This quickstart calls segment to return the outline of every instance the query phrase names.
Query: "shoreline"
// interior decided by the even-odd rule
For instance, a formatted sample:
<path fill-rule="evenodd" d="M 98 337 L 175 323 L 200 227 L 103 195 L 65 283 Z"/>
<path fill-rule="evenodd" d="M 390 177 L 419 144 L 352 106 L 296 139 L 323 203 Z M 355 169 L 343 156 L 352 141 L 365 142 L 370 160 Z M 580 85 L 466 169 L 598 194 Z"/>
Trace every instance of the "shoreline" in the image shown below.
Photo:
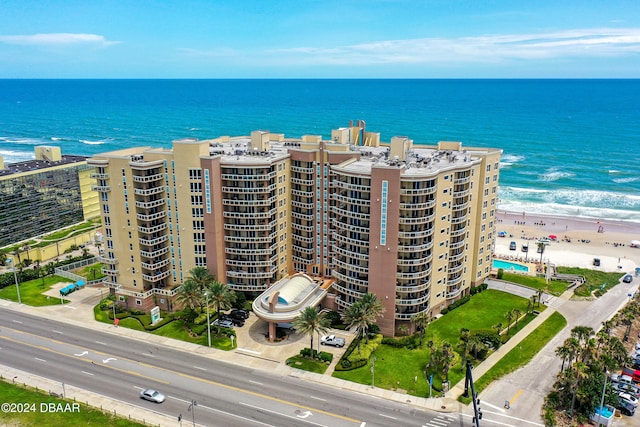
<path fill-rule="evenodd" d="M 556 236 L 556 240 L 549 244 L 542 255 L 543 262 L 549 262 L 561 266 L 586 268 L 634 274 L 636 269 L 640 264 L 640 248 L 631 246 L 631 240 L 640 240 L 640 223 L 618 221 L 590 219 L 572 217 L 536 214 L 499 210 L 496 219 L 496 232 L 506 232 L 505 237 L 496 237 L 495 254 L 500 258 L 527 258 L 540 261 L 540 256 L 537 252 L 536 240 L 543 237 Z M 529 250 L 527 254 L 521 251 L 523 243 L 529 243 Z M 596 268 L 593 263 L 594 258 L 600 258 L 601 266 Z M 510 250 L 509 245 L 512 241 L 516 242 L 516 250 Z"/>

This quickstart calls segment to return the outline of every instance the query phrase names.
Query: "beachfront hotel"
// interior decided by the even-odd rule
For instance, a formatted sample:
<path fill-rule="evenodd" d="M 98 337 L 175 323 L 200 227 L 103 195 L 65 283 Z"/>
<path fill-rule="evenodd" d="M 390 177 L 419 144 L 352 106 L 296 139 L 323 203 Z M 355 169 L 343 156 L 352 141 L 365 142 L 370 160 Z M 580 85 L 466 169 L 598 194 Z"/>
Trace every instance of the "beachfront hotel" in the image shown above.
<path fill-rule="evenodd" d="M 100 217 L 100 210 L 98 202 L 98 194 L 91 188 L 95 180 L 91 177 L 92 167 L 87 165 L 87 156 L 63 155 L 59 147 L 43 146 L 35 146 L 35 160 L 25 161 L 5 164 L 4 159 L 0 155 L 0 247 L 28 240 L 92 218 Z"/>
<path fill-rule="evenodd" d="M 321 307 L 343 310 L 367 292 L 376 293 L 387 311 L 378 323 L 384 335 L 394 335 L 402 324 L 412 327 L 411 318 L 422 311 L 434 316 L 489 276 L 494 243 L 500 149 L 463 147 L 460 142 L 441 142 L 436 146 L 415 146 L 409 137 L 397 136 L 382 144 L 379 133 L 368 132 L 362 120 L 332 131 L 330 141 L 313 134 L 294 139 L 266 131 L 252 131 L 250 136 L 216 138 L 209 140 L 182 139 L 174 141 L 171 149 L 141 147 L 94 155 L 88 163 L 95 167 L 105 235 L 104 273 L 121 303 L 147 310 L 156 305 L 169 310 L 177 288 L 197 265 L 206 267 L 221 281 L 229 284 L 232 289 L 258 295 L 293 276 L 299 289 L 282 291 L 293 301 L 305 284 L 320 283 L 328 290 Z"/>

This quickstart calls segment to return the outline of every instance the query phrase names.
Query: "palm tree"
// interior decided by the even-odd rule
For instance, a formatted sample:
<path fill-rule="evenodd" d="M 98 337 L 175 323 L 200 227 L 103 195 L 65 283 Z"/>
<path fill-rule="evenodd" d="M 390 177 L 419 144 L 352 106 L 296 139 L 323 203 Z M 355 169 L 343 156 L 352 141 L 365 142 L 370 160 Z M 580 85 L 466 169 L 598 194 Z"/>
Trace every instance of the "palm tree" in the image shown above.
<path fill-rule="evenodd" d="M 7 258 L 7 253 L 1 250 L 0 251 L 0 265 L 4 266 L 6 264 Z"/>
<path fill-rule="evenodd" d="M 440 360 L 442 373 L 447 383 L 449 379 L 448 374 L 454 357 L 452 345 L 447 341 L 443 341 L 441 347 L 441 355 Z"/>
<path fill-rule="evenodd" d="M 184 307 L 189 307 L 193 313 L 196 307 L 194 306 L 199 306 L 201 302 L 202 297 L 201 293 L 197 287 L 194 282 L 185 282 L 179 289 L 176 296 L 176 301 Z"/>
<path fill-rule="evenodd" d="M 514 314 L 512 310 L 508 310 L 504 315 L 507 320 L 508 323 L 507 328 L 507 336 L 509 336 L 510 330 L 510 326 L 514 316 Z"/>
<path fill-rule="evenodd" d="M 519 318 L 522 314 L 522 312 L 521 310 L 516 308 L 512 310 L 513 314 L 515 318 L 515 323 L 516 331 L 518 328 L 518 324 Z"/>
<path fill-rule="evenodd" d="M 567 360 L 571 357 L 572 351 L 570 347 L 566 345 L 562 345 L 563 346 L 558 347 L 555 352 L 556 355 L 562 358 L 562 361 L 561 372 L 564 372 L 565 364 Z M 566 344 L 566 340 L 565 343 Z"/>
<path fill-rule="evenodd" d="M 570 418 L 572 418 L 575 404 L 575 400 L 576 396 L 581 380 L 588 377 L 588 365 L 581 362 L 576 362 L 572 370 L 572 378 L 574 382 L 574 388 L 572 396 L 570 415 Z"/>
<path fill-rule="evenodd" d="M 297 333 L 309 334 L 311 342 L 310 341 L 311 356 L 314 357 L 313 346 L 314 333 L 323 334 L 326 332 L 330 326 L 330 320 L 326 317 L 325 313 L 319 313 L 316 307 L 309 306 L 305 308 L 293 322 L 293 326 L 295 327 Z"/>
<path fill-rule="evenodd" d="M 189 271 L 190 276 L 185 280 L 185 283 L 191 282 L 198 288 L 202 294 L 206 290 L 215 279 L 211 274 L 207 268 L 200 266 L 194 268 Z"/>
<path fill-rule="evenodd" d="M 430 369 L 433 368 L 435 360 L 436 360 L 436 354 L 435 356 L 436 351 L 435 342 L 434 344 L 433 340 L 429 340 L 426 344 L 426 346 L 429 350 L 429 363 L 428 365 Z"/>
<path fill-rule="evenodd" d="M 494 325 L 493 326 L 492 328 L 496 330 L 497 334 L 500 335 L 503 328 L 503 324 L 502 323 L 498 323 Z"/>
<path fill-rule="evenodd" d="M 360 348 L 361 338 L 366 334 L 369 323 L 369 319 L 361 302 L 362 301 L 356 301 L 343 312 L 342 315 L 343 322 L 350 328 L 355 328 L 358 341 L 358 354 L 360 354 Z"/>
<path fill-rule="evenodd" d="M 537 292 L 537 304 L 538 308 L 541 302 L 542 302 L 542 298 L 544 291 L 541 289 L 537 289 L 536 294 Z"/>
<path fill-rule="evenodd" d="M 368 292 L 364 294 L 360 301 L 362 305 L 367 322 L 365 329 L 365 342 L 369 343 L 368 342 L 368 333 L 366 333 L 370 325 L 375 323 L 378 317 L 382 316 L 385 310 L 384 306 L 382 304 L 375 294 Z"/>
<path fill-rule="evenodd" d="M 466 357 L 471 348 L 469 341 L 470 335 L 470 330 L 466 328 L 462 328 L 460 331 L 460 341 L 459 347 L 461 350 L 461 369 L 463 369 L 466 363 Z"/>
<path fill-rule="evenodd" d="M 412 317 L 412 320 L 416 326 L 420 331 L 420 346 L 422 346 L 422 341 L 425 330 L 429 323 L 429 319 L 428 314 L 426 311 L 424 311 L 417 314 Z"/>
<path fill-rule="evenodd" d="M 214 279 L 205 292 L 210 299 L 212 303 L 214 303 L 216 307 L 216 311 L 219 317 L 222 310 L 225 310 L 231 307 L 236 297 L 235 292 L 229 288 L 227 284 L 221 283 L 215 280 Z M 220 332 L 220 326 L 218 321 L 217 330 L 217 334 L 221 333 Z"/>
<path fill-rule="evenodd" d="M 482 340 L 480 336 L 476 335 L 472 336 L 471 336 L 468 342 L 470 345 L 470 349 L 473 353 L 475 359 L 478 359 L 478 354 L 477 356 L 478 351 L 484 350 L 487 346 L 486 345 Z"/>
<path fill-rule="evenodd" d="M 538 250 L 540 253 L 540 263 L 542 264 L 543 253 L 544 253 L 546 247 L 544 243 L 545 242 L 537 242 Z"/>

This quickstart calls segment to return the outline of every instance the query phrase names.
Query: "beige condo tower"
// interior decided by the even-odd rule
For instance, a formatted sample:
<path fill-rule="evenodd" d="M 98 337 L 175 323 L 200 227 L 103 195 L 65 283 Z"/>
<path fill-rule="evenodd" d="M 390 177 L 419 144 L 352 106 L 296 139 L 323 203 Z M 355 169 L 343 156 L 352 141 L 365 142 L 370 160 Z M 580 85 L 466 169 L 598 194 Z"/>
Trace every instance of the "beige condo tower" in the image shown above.
<path fill-rule="evenodd" d="M 384 335 L 394 335 L 402 324 L 412 328 L 411 318 L 422 311 L 432 316 L 465 295 L 489 275 L 494 243 L 500 149 L 463 147 L 460 142 L 441 142 L 436 146 L 413 145 L 413 140 L 403 136 L 393 137 L 389 143 L 380 143 L 380 134 L 367 131 L 363 120 L 332 131 L 330 141 L 314 134 L 295 138 L 257 130 L 245 137 L 222 137 L 210 140 L 181 139 L 173 142 L 173 149 L 132 148 L 93 156 L 88 162 L 95 167 L 105 231 L 105 268 L 109 285 L 124 304 L 146 310 L 156 305 L 169 311 L 176 289 L 196 266 L 204 266 L 234 290 L 258 294 L 285 277 L 298 272 L 333 281 L 332 291 L 322 306 L 342 310 L 370 291 L 378 296 L 387 310 L 378 323 Z"/>

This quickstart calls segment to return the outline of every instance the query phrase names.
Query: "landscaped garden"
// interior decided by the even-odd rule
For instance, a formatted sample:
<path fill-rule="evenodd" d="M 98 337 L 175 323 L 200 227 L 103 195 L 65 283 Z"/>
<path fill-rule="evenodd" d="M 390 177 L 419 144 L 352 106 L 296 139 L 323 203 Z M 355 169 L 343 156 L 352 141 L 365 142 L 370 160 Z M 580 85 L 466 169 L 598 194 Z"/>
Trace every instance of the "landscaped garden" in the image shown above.
<path fill-rule="evenodd" d="M 581 297 L 588 297 L 594 294 L 597 296 L 604 294 L 607 290 L 619 284 L 621 279 L 624 275 L 624 273 L 614 272 L 606 272 L 574 267 L 556 267 L 557 273 L 579 275 L 585 277 L 585 283 L 577 287 L 574 291 L 574 295 Z"/>
<path fill-rule="evenodd" d="M 513 273 L 503 272 L 501 277 L 499 276 L 498 278 L 505 281 L 522 285 L 534 289 L 538 289 L 555 296 L 559 296 L 567 290 L 569 283 L 564 281 L 552 280 L 547 281 L 544 277 L 537 277 Z"/>
<path fill-rule="evenodd" d="M 534 305 L 532 300 L 495 290 L 486 290 L 471 297 L 467 303 L 456 308 L 429 324 L 420 342 L 419 334 L 412 336 L 393 339 L 388 338 L 370 339 L 368 344 L 363 340 L 359 355 L 355 340 L 340 361 L 333 376 L 364 384 L 370 384 L 375 381 L 375 386 L 399 391 L 418 396 L 428 397 L 430 392 L 428 378 L 433 374 L 433 394 L 442 391 L 442 381 L 448 379 L 451 386 L 464 378 L 464 359 L 470 358 L 474 364 L 478 363 L 535 317 L 534 308 L 539 311 L 546 309 L 544 305 Z M 376 357 L 374 373 L 371 368 L 372 357 Z M 355 365 L 359 367 L 350 369 Z"/>
<path fill-rule="evenodd" d="M 43 293 L 47 291 L 54 285 L 61 282 L 68 283 L 73 283 L 73 281 L 59 276 L 50 276 L 30 280 L 19 284 L 21 301 L 24 304 L 32 306 L 38 306 L 57 305 L 68 302 L 68 300 L 62 300 L 58 297 L 51 297 Z M 8 273 L 10 276 L 11 282 L 6 286 L 0 289 L 0 299 L 4 299 L 18 302 L 18 292 L 15 285 L 14 277 L 12 273 Z"/>

